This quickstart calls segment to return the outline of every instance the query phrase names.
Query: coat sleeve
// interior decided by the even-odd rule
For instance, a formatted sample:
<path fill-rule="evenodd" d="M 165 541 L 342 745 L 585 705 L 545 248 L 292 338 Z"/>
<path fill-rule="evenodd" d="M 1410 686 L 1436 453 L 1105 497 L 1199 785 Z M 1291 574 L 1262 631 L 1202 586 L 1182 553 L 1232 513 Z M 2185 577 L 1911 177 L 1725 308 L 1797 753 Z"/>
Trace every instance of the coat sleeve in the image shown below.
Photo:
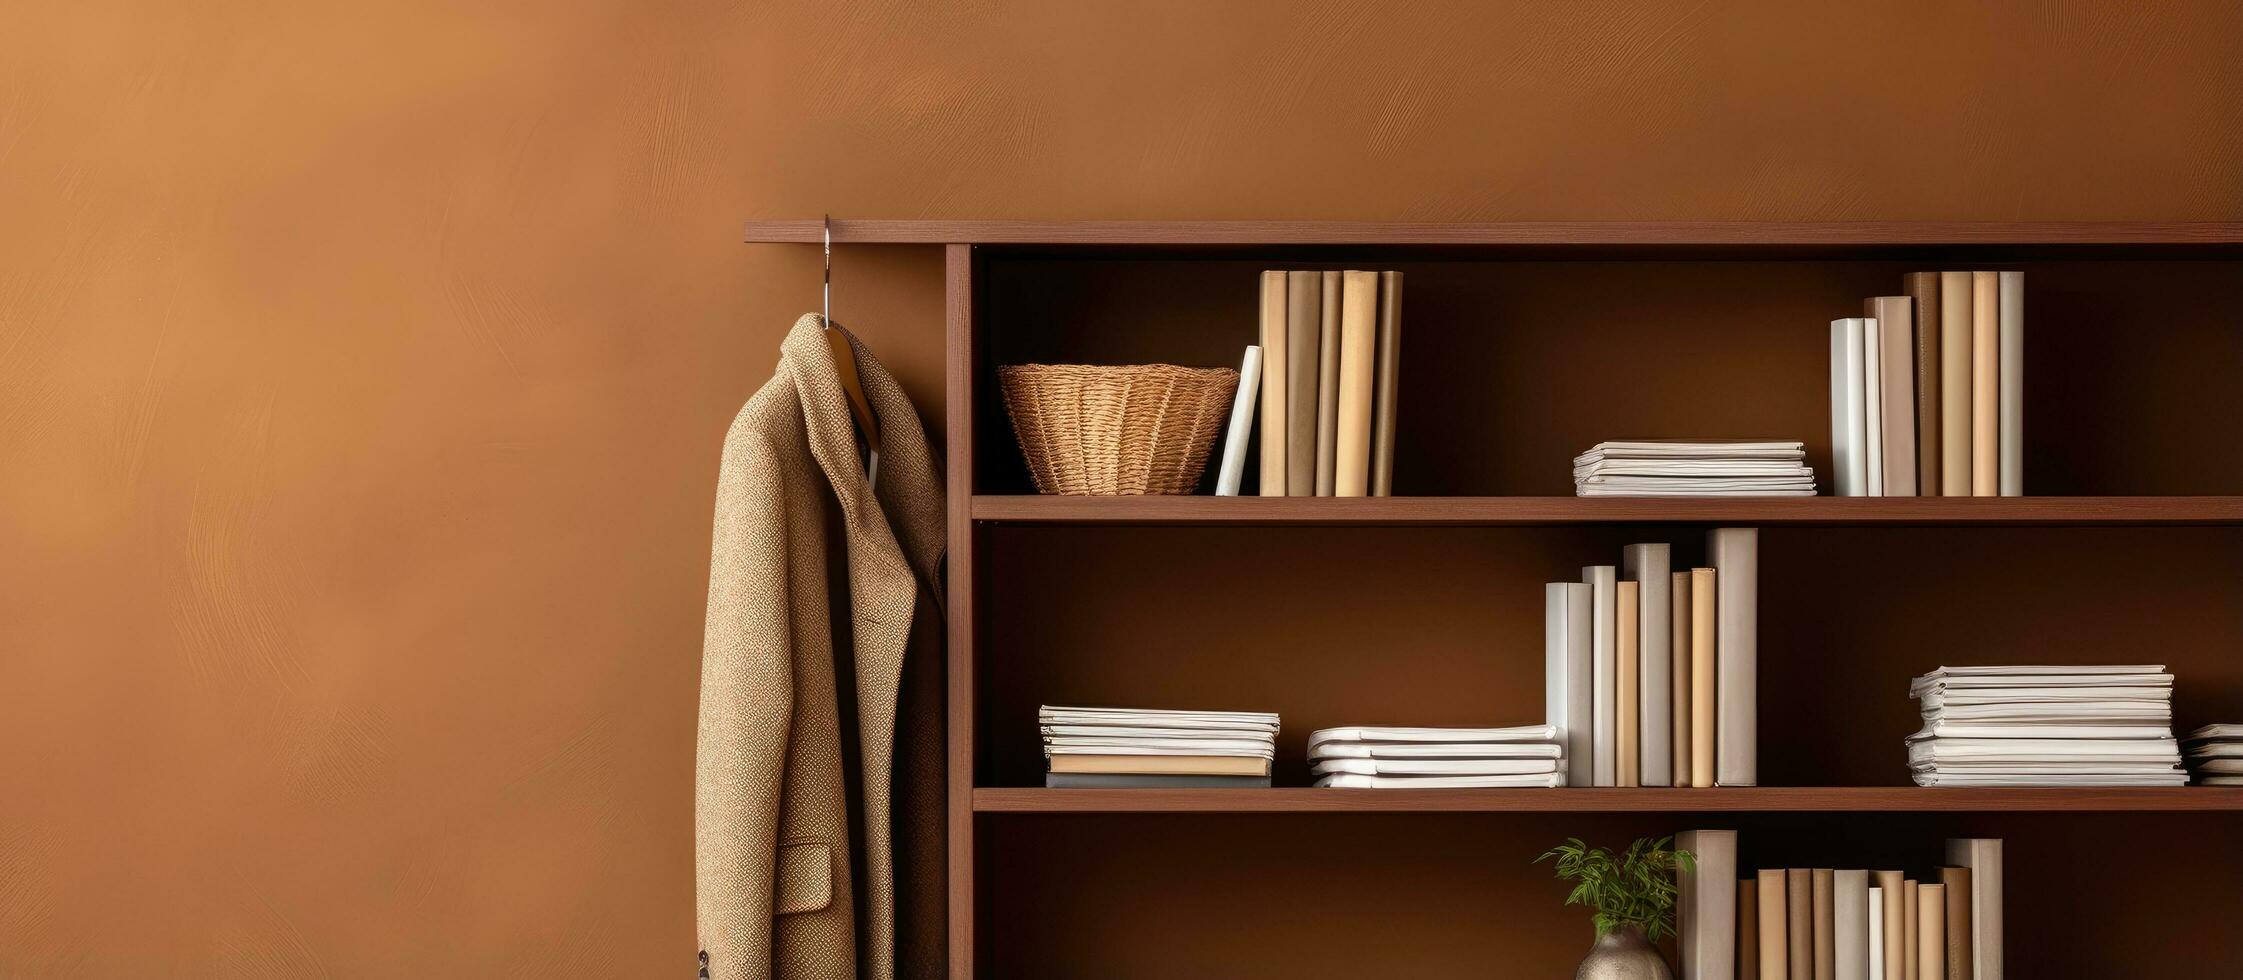
<path fill-rule="evenodd" d="M 775 455 L 767 441 L 737 423 L 726 444 L 717 497 L 699 709 L 695 811 L 697 924 L 703 975 L 721 980 L 770 977 L 772 967 L 773 887 L 780 801 L 793 699 L 787 583 L 789 579 L 784 500 Z"/>

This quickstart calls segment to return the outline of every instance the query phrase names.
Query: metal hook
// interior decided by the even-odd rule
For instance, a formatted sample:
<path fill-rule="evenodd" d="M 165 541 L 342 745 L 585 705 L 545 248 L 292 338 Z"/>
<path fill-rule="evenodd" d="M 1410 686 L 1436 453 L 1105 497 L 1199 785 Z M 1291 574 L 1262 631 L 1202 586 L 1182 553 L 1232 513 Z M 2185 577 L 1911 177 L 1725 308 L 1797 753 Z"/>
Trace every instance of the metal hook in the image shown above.
<path fill-rule="evenodd" d="M 822 216 L 824 265 L 822 276 L 822 299 L 821 326 L 828 329 L 831 327 L 830 312 L 831 244 L 830 213 Z"/>

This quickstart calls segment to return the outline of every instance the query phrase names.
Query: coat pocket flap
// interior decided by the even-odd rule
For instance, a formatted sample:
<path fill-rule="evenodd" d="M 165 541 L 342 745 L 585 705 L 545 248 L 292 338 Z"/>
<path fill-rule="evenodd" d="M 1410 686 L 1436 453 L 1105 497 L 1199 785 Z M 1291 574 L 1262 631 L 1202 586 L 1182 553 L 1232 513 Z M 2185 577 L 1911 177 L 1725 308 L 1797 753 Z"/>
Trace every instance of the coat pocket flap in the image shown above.
<path fill-rule="evenodd" d="M 830 847 L 817 841 L 783 845 L 778 851 L 775 870 L 776 876 L 775 914 L 790 914 L 816 911 L 827 907 L 833 898 L 833 871 Z"/>

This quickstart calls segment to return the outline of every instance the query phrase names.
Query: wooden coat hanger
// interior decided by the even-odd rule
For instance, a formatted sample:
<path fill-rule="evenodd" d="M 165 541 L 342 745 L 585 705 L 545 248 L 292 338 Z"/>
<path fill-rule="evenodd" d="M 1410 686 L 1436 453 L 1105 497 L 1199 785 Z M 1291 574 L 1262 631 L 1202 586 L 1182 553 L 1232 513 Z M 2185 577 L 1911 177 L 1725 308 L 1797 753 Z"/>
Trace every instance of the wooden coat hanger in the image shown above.
<path fill-rule="evenodd" d="M 832 364 L 845 393 L 858 437 L 863 441 L 867 454 L 865 465 L 869 481 L 876 482 L 880 441 L 879 422 L 863 389 L 849 340 L 843 333 L 835 330 L 830 316 L 831 250 L 830 214 L 823 218 L 823 241 L 824 263 L 821 324 Z"/>

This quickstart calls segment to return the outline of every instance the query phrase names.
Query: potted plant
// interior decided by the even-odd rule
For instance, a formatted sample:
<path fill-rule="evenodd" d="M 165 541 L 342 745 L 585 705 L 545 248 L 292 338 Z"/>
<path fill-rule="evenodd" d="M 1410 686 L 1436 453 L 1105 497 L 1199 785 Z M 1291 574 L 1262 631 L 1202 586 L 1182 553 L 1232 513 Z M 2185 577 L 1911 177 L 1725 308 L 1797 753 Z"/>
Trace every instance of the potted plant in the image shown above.
<path fill-rule="evenodd" d="M 1535 862 L 1555 858 L 1556 877 L 1576 883 L 1565 902 L 1592 907 L 1596 941 L 1576 972 L 1576 980 L 1671 980 L 1672 974 L 1655 945 L 1674 931 L 1674 908 L 1679 891 L 1675 873 L 1694 869 L 1692 854 L 1672 848 L 1672 836 L 1658 840 L 1638 839 L 1619 855 L 1603 847 L 1591 848 L 1575 837 L 1539 856 Z"/>

